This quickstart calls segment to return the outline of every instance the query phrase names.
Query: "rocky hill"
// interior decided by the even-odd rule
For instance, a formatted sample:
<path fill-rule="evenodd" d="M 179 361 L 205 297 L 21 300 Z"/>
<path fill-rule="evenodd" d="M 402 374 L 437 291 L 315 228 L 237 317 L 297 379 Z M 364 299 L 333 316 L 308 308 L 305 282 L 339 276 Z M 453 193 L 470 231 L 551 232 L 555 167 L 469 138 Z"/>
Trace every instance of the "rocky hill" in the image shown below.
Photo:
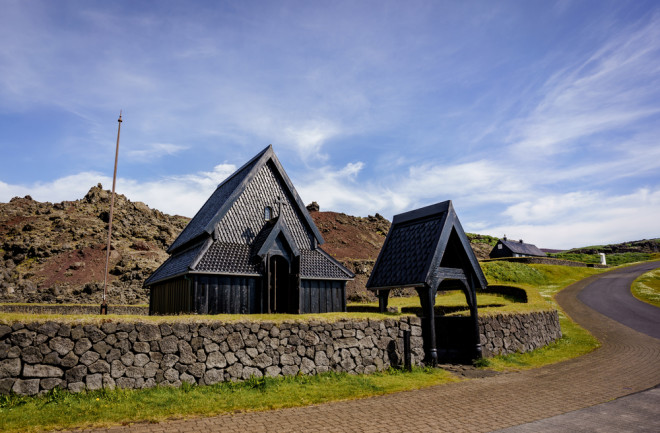
<path fill-rule="evenodd" d="M 0 302 L 101 303 L 105 265 L 108 216 L 110 193 L 99 185 L 91 188 L 85 197 L 79 200 L 58 203 L 38 202 L 29 197 L 14 198 L 8 203 L 0 203 Z M 148 292 L 142 288 L 143 281 L 167 258 L 166 249 L 188 222 L 189 218 L 167 215 L 140 202 L 133 202 L 121 194 L 116 194 L 113 224 L 113 238 L 110 261 L 108 302 L 116 304 L 148 303 Z M 355 217 L 340 213 L 318 211 L 318 205 L 309 205 L 310 213 L 325 239 L 324 249 L 356 273 L 356 279 L 348 284 L 348 294 L 351 299 L 369 297 L 365 285 L 390 226 L 390 222 L 381 216 Z M 491 248 L 492 238 L 476 235 L 469 235 L 478 258 L 486 258 Z"/>
<path fill-rule="evenodd" d="M 58 203 L 38 202 L 29 197 L 14 198 L 8 203 L 0 203 L 0 302 L 101 303 L 106 256 L 107 228 L 110 194 L 99 185 L 91 188 L 83 199 Z M 140 202 L 132 202 L 122 195 L 116 194 L 113 224 L 113 239 L 110 257 L 110 272 L 108 286 L 110 303 L 132 304 L 148 302 L 148 295 L 141 284 L 167 257 L 165 250 L 187 223 L 188 218 L 167 215 Z"/>
<path fill-rule="evenodd" d="M 634 253 L 656 253 L 660 252 L 660 239 L 656 238 L 657 239 L 647 239 L 615 244 L 594 246 L 578 248 L 565 251 L 567 253 L 592 254 L 602 253 L 609 254 Z"/>

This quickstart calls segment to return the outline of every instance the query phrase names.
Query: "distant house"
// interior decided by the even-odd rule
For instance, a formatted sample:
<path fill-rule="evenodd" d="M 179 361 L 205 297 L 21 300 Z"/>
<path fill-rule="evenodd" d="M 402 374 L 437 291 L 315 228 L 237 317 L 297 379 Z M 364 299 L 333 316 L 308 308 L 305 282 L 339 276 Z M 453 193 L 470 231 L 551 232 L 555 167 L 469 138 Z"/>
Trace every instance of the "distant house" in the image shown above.
<path fill-rule="evenodd" d="M 220 184 L 215 191 L 166 251 L 171 255 L 144 283 L 150 291 L 150 314 L 197 313 L 201 314 L 298 313 L 316 313 L 346 311 L 345 283 L 355 275 L 319 247 L 324 241 L 270 145 Z"/>
<path fill-rule="evenodd" d="M 498 242 L 488 256 L 491 258 L 516 257 L 546 257 L 546 254 L 534 245 L 525 243 L 521 240 L 517 241 L 506 240 L 508 238 L 504 237 L 498 241 Z"/>

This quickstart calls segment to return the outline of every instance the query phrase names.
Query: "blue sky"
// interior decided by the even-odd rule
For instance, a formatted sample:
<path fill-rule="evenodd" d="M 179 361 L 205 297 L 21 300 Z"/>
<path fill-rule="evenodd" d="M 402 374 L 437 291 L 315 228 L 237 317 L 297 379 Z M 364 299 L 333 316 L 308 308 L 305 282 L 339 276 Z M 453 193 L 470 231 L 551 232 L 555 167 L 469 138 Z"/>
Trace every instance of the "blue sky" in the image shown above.
<path fill-rule="evenodd" d="M 305 203 L 318 201 L 322 209 L 364 216 L 378 212 L 391 219 L 394 214 L 451 198 L 466 231 L 517 238 L 551 249 L 660 237 L 660 4 L 656 1 L 343 1 L 323 2 L 295 1 L 64 1 L 0 0 L 0 202 L 28 194 L 40 201 L 76 200 L 99 182 L 110 188 L 119 109 L 123 109 L 117 191 L 165 212 L 193 216 L 219 181 L 271 143 Z"/>

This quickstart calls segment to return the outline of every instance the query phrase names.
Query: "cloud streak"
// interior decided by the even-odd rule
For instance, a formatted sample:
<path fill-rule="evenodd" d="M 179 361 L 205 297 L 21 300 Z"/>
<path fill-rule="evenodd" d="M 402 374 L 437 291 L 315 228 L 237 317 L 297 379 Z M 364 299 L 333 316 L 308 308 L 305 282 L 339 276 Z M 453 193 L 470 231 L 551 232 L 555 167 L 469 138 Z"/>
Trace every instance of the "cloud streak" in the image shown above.
<path fill-rule="evenodd" d="M 641 129 L 639 124 L 660 112 L 657 102 L 660 96 L 660 15 L 656 14 L 640 25 L 636 23 L 617 33 L 600 48 L 587 58 L 554 74 L 542 88 L 542 99 L 530 113 L 515 122 L 509 139 L 513 144 L 513 152 L 531 153 L 540 157 L 574 150 L 582 138 L 592 137 L 597 134 L 624 128 Z"/>

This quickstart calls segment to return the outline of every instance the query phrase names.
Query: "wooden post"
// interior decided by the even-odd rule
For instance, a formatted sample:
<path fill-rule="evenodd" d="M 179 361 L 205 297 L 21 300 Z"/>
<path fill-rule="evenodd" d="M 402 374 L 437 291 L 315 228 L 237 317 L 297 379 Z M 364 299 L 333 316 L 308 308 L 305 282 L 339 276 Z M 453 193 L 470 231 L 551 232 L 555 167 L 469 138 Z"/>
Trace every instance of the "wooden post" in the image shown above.
<path fill-rule="evenodd" d="M 474 348 L 473 359 L 481 359 L 483 356 L 482 349 L 480 341 L 479 324 L 478 317 L 478 309 L 476 295 L 476 288 L 473 282 L 472 276 L 468 274 L 467 277 L 466 286 L 468 290 L 470 302 L 470 307 L 471 315 L 473 323 L 473 334 L 475 343 Z"/>
<path fill-rule="evenodd" d="M 122 123 L 121 110 L 118 120 L 118 131 L 116 145 L 116 151 L 114 165 L 113 179 L 112 192 L 109 217 L 108 235 L 107 246 L 106 261 L 104 279 L 104 286 L 101 306 L 100 309 L 100 314 L 105 315 L 107 314 L 107 304 L 106 300 L 107 294 L 107 278 L 109 270 L 109 264 L 111 245 L 111 238 L 113 215 L 115 192 L 116 179 L 118 159 L 118 155 L 120 135 L 121 123 Z"/>
<path fill-rule="evenodd" d="M 426 352 L 427 358 L 427 363 L 434 367 L 437 365 L 438 359 L 436 344 L 434 312 L 435 298 L 435 291 L 427 285 L 416 288 L 416 289 L 420 298 L 422 309 L 424 315 L 423 322 L 425 326 L 425 331 L 427 343 L 427 348 Z"/>
<path fill-rule="evenodd" d="M 383 313 L 387 312 L 388 300 L 388 298 L 390 290 L 389 289 L 385 289 L 383 290 L 379 290 L 378 292 L 379 304 L 379 310 L 382 314 Z"/>
<path fill-rule="evenodd" d="M 268 253 L 266 256 L 266 277 L 267 275 L 266 281 L 267 303 L 267 313 L 270 314 L 272 313 L 271 308 L 271 298 L 270 294 L 271 290 L 271 275 L 270 256 Z"/>

